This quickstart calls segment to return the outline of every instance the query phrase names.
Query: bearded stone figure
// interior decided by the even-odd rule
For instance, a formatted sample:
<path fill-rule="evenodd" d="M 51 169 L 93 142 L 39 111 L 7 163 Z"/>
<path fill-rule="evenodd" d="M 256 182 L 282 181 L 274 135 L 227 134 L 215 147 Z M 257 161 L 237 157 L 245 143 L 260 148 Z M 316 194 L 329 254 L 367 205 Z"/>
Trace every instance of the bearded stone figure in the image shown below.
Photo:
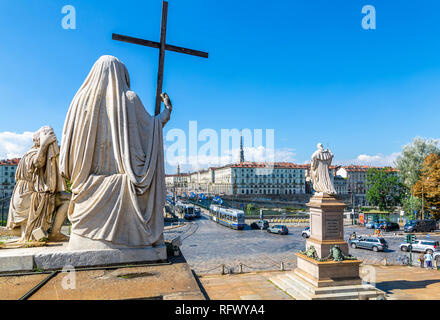
<path fill-rule="evenodd" d="M 161 95 L 166 108 L 159 115 L 154 117 L 148 114 L 136 93 L 130 90 L 130 78 L 125 65 L 113 56 L 102 56 L 95 64 L 71 103 L 64 125 L 60 156 L 60 169 L 63 175 L 71 181 L 72 197 L 69 208 L 68 216 L 72 224 L 69 249 L 144 247 L 163 245 L 163 209 L 166 197 L 162 129 L 169 119 L 172 108 L 170 100 L 166 94 Z"/>
<path fill-rule="evenodd" d="M 58 161 L 59 151 L 57 140 L 52 128 L 48 126 L 45 126 L 34 133 L 33 138 L 34 145 L 20 160 L 16 173 L 16 184 L 12 195 L 6 228 L 0 229 L 0 234 L 7 235 L 21 235 L 19 242 L 39 241 L 45 238 L 54 241 L 60 241 L 65 240 L 68 238 L 60 232 L 63 222 L 66 220 L 68 200 L 70 195 L 65 192 L 66 188 L 65 182 L 59 173 Z M 49 235 L 47 233 L 51 226 L 51 231 Z"/>
<path fill-rule="evenodd" d="M 310 175 L 314 190 L 319 193 L 325 193 L 330 195 L 334 195 L 337 193 L 334 187 L 333 182 L 330 177 L 329 170 L 333 157 L 332 151 L 323 148 L 323 146 L 320 142 L 317 146 L 318 150 L 313 153 L 311 161 L 311 166 Z"/>

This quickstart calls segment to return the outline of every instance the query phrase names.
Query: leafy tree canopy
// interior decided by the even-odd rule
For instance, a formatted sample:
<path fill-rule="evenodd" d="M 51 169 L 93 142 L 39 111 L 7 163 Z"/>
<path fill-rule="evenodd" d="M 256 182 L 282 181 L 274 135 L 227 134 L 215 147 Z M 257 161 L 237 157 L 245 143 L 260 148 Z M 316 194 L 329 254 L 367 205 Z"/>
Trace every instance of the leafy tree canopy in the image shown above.
<path fill-rule="evenodd" d="M 440 154 L 440 148 L 439 146 L 440 140 L 436 139 L 426 139 L 419 137 L 415 137 L 412 143 L 408 144 L 403 147 L 401 155 L 396 159 L 395 163 L 400 172 L 401 180 L 409 189 L 420 179 L 423 163 L 426 157 L 430 154 Z"/>
<path fill-rule="evenodd" d="M 385 168 L 381 169 L 375 168 L 371 168 L 367 173 L 367 179 L 366 184 L 368 189 L 366 195 L 369 202 L 371 204 L 378 207 L 381 211 L 394 209 L 395 206 L 399 206 L 406 193 L 406 188 L 400 181 L 399 177 L 391 173 L 391 168 Z"/>
<path fill-rule="evenodd" d="M 422 167 L 420 179 L 415 183 L 413 195 L 419 198 L 423 198 L 424 202 L 425 212 L 431 212 L 438 218 L 440 215 L 440 155 L 434 153 L 427 156 L 424 161 Z"/>

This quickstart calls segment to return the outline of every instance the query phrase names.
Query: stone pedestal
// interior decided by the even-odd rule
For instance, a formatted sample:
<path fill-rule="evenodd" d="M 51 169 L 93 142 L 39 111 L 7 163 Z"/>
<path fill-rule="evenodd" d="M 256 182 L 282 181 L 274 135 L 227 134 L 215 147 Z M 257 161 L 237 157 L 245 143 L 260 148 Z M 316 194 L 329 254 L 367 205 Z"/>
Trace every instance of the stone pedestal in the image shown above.
<path fill-rule="evenodd" d="M 310 237 L 306 242 L 306 249 L 313 245 L 320 259 L 329 256 L 331 246 L 337 245 L 341 248 L 345 255 L 348 255 L 348 244 L 344 241 L 343 216 L 343 211 L 345 207 L 345 203 L 333 197 L 326 194 L 319 194 L 312 197 L 310 201 L 307 205 L 310 209 L 310 228 L 311 233 Z"/>
<path fill-rule="evenodd" d="M 289 272 L 271 279 L 276 284 L 295 298 L 300 300 L 329 299 L 365 299 L 376 298 L 384 295 L 370 285 L 362 284 L 362 280 L 359 275 L 359 267 L 362 261 L 356 260 L 330 261 L 320 261 L 309 257 L 301 253 L 297 253 L 297 267 L 294 272 Z M 324 259 L 328 257 L 333 246 L 338 245 L 346 256 L 348 256 L 348 244 L 344 241 L 343 214 L 345 204 L 333 196 L 325 194 L 315 194 L 307 205 L 310 209 L 310 237 L 306 242 L 306 250 L 313 246 L 316 250 L 319 259 Z"/>

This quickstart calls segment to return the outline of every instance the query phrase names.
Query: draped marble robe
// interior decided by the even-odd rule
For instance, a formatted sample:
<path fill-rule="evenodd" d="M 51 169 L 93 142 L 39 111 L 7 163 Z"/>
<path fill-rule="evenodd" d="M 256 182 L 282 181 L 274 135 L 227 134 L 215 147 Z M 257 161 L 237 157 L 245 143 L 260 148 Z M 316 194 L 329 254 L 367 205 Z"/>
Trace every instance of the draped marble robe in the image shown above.
<path fill-rule="evenodd" d="M 326 193 L 330 195 L 334 195 L 337 193 L 334 187 L 334 185 L 330 177 L 329 170 L 333 157 L 333 154 L 328 150 L 324 150 L 322 144 L 318 144 L 318 150 L 314 152 L 312 156 L 311 163 L 311 180 L 315 191 L 321 193 Z"/>
<path fill-rule="evenodd" d="M 45 233 L 47 232 L 52 222 L 56 207 L 56 197 L 57 193 L 66 190 L 65 180 L 60 176 L 58 164 L 59 148 L 57 142 L 54 142 L 49 145 L 46 152 L 46 161 L 40 168 L 36 163 L 36 158 L 32 166 L 33 182 L 33 189 L 29 211 L 29 214 L 23 238 L 26 241 L 33 240 L 33 236 L 32 232 L 40 228 Z"/>
<path fill-rule="evenodd" d="M 56 194 L 66 189 L 65 182 L 60 175 L 58 165 L 59 148 L 56 141 L 49 145 L 45 151 L 45 162 L 38 165 L 38 156 L 41 146 L 33 146 L 20 160 L 16 173 L 16 185 L 13 192 L 8 216 L 7 229 L 13 229 L 21 225 L 23 229 L 21 240 L 26 241 L 34 240 L 32 232 L 40 227 L 43 232 L 47 231 L 51 225 L 56 206 Z M 42 127 L 36 134 L 44 130 L 53 130 L 49 127 Z"/>
<path fill-rule="evenodd" d="M 102 56 L 95 64 L 72 101 L 64 124 L 60 155 L 60 169 L 63 175 L 70 180 L 72 193 L 68 216 L 72 224 L 71 233 L 90 239 L 107 241 L 113 244 L 128 246 L 148 246 L 158 244 L 163 241 L 163 209 L 165 201 L 165 182 L 162 127 L 169 120 L 170 112 L 165 108 L 160 115 L 153 117 L 148 114 L 136 93 L 130 90 L 129 74 L 124 64 L 112 56 Z"/>
<path fill-rule="evenodd" d="M 34 161 L 38 151 L 38 147 L 32 147 L 21 159 L 18 165 L 15 176 L 16 183 L 12 195 L 8 214 L 8 218 L 6 227 L 9 229 L 14 229 L 26 223 L 29 215 L 29 211 L 31 204 L 31 198 L 33 191 L 33 183 Z"/>

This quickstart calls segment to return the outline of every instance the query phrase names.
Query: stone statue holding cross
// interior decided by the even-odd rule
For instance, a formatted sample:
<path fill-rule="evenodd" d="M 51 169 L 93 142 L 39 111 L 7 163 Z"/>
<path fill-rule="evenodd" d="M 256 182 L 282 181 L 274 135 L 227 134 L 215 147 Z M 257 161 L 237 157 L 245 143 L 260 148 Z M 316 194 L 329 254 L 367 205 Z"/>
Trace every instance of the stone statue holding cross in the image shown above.
<path fill-rule="evenodd" d="M 69 249 L 129 247 L 145 247 L 163 244 L 163 209 L 166 197 L 162 129 L 169 119 L 172 107 L 169 97 L 166 93 L 160 94 L 166 108 L 156 117 L 148 114 L 136 93 L 130 90 L 130 80 L 128 72 L 124 64 L 113 56 L 102 56 L 95 64 L 71 103 L 64 125 L 60 154 L 60 171 L 71 183 L 72 196 L 69 207 L 68 216 L 72 224 Z"/>

